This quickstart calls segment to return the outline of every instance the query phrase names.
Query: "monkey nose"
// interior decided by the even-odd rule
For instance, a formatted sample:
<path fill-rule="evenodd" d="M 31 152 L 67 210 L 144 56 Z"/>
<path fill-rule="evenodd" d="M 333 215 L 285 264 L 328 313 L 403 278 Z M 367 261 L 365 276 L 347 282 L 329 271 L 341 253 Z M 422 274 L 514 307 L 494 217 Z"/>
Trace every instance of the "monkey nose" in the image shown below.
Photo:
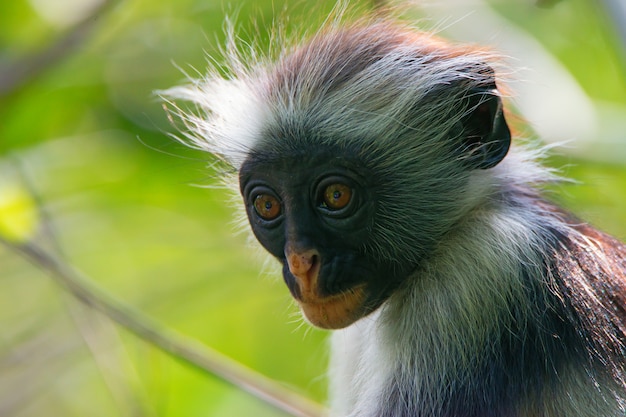
<path fill-rule="evenodd" d="M 318 251 L 314 249 L 312 249 L 302 252 L 290 251 L 286 254 L 286 258 L 290 272 L 296 279 L 302 293 L 312 293 L 317 283 L 317 278 L 319 271 L 319 262 L 320 256 Z"/>

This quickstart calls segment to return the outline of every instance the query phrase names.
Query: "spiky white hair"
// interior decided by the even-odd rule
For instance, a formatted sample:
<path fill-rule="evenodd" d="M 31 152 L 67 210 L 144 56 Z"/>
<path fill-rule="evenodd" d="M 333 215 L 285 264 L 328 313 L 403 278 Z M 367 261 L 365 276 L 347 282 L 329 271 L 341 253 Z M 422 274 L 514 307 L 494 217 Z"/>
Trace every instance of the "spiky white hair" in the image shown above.
<path fill-rule="evenodd" d="M 330 19 L 313 35 L 303 42 L 293 42 L 294 36 L 273 41 L 280 49 L 263 53 L 236 40 L 234 25 L 228 25 L 228 40 L 224 49 L 225 64 L 219 66 L 214 59 L 203 78 L 189 80 L 189 84 L 159 92 L 173 111 L 187 126 L 182 136 L 188 145 L 214 154 L 236 169 L 272 126 L 287 122 L 291 125 L 314 125 L 321 137 L 343 138 L 362 141 L 374 137 L 376 151 L 395 144 L 384 141 L 395 141 L 398 132 L 407 129 L 428 129 L 426 125 L 436 124 L 442 135 L 462 117 L 457 108 L 449 109 L 456 95 L 465 94 L 471 87 L 495 81 L 493 72 L 477 69 L 498 65 L 497 56 L 483 49 L 448 45 L 432 35 L 380 16 L 346 22 L 345 10 L 340 7 L 334 19 Z M 409 127 L 405 116 L 413 107 L 429 95 L 430 106 L 423 106 Z M 457 83 L 464 84 L 457 89 L 444 87 Z M 269 60 L 273 56 L 279 57 L 274 61 Z"/>

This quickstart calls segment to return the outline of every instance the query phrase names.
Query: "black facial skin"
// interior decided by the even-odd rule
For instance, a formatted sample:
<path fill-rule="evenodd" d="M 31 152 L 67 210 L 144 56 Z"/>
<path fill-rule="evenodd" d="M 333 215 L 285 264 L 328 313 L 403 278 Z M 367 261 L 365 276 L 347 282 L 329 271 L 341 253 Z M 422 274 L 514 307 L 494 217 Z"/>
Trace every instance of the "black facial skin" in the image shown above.
<path fill-rule="evenodd" d="M 286 258 L 286 247 L 302 252 L 313 249 L 319 252 L 320 267 L 316 289 L 317 295 L 321 298 L 337 295 L 364 284 L 365 300 L 355 314 L 359 318 L 369 314 L 381 305 L 398 285 L 413 270 L 412 266 L 402 267 L 389 261 L 373 259 L 366 251 L 366 241 L 371 237 L 378 207 L 377 185 L 366 168 L 355 162 L 356 156 L 342 155 L 335 150 L 321 151 L 319 146 L 312 152 L 300 151 L 297 155 L 285 156 L 263 152 L 251 153 L 240 170 L 240 187 L 245 203 L 250 224 L 256 237 L 265 248 L 282 263 L 284 280 L 294 298 L 301 300 L 302 294 L 294 276 L 290 271 Z M 348 203 L 338 210 L 324 203 L 324 191 L 335 184 L 348 187 L 351 192 Z M 254 203 L 259 195 L 265 196 L 260 199 L 260 209 L 267 214 L 271 208 L 270 220 L 262 217 Z M 276 212 L 276 204 L 280 204 L 280 211 Z"/>

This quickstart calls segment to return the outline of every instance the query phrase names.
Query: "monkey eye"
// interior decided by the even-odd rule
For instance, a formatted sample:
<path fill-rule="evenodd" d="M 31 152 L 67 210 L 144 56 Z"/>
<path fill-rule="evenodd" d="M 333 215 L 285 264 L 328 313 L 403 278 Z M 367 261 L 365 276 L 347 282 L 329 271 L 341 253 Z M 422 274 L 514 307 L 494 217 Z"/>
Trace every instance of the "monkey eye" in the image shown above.
<path fill-rule="evenodd" d="M 322 205 L 323 207 L 333 211 L 340 210 L 348 206 L 351 200 L 352 196 L 352 189 L 348 186 L 344 184 L 339 183 L 335 183 L 327 186 L 323 191 L 322 200 Z"/>
<path fill-rule="evenodd" d="M 257 214 L 263 219 L 268 221 L 276 219 L 280 215 L 282 210 L 281 205 L 277 198 L 272 195 L 268 194 L 258 194 L 254 199 L 254 208 Z"/>

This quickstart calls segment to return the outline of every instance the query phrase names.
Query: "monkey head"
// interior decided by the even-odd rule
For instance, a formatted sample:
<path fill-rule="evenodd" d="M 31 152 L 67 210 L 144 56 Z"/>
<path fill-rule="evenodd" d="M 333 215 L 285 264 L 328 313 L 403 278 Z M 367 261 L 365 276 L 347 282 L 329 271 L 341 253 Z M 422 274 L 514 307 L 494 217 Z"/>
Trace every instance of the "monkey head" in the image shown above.
<path fill-rule="evenodd" d="M 172 96 L 193 101 L 206 114 L 198 116 L 181 114 L 192 130 L 189 136 L 194 145 L 221 157 L 238 172 L 239 186 L 253 233 L 264 248 L 282 263 L 284 281 L 310 323 L 323 328 L 343 328 L 374 311 L 407 279 L 412 279 L 439 241 L 486 193 L 476 193 L 474 177 L 498 164 L 509 150 L 510 134 L 503 113 L 495 76 L 484 52 L 442 43 L 429 34 L 421 34 L 391 22 L 369 22 L 322 30 L 303 45 L 292 48 L 271 65 L 241 61 L 230 63 L 235 72 L 228 80 L 216 72 L 195 85 L 170 92 Z"/>
<path fill-rule="evenodd" d="M 510 136 L 496 87 L 493 71 L 483 63 L 458 57 L 454 49 L 446 49 L 387 26 L 376 28 L 356 28 L 320 35 L 276 64 L 266 77 L 269 114 L 258 139 L 248 153 L 239 171 L 240 188 L 251 227 L 258 241 L 282 263 L 284 280 L 305 316 L 314 325 L 325 328 L 342 328 L 376 310 L 403 281 L 410 277 L 434 248 L 437 240 L 460 217 L 468 198 L 468 184 L 472 171 L 493 168 L 508 152 Z"/>

